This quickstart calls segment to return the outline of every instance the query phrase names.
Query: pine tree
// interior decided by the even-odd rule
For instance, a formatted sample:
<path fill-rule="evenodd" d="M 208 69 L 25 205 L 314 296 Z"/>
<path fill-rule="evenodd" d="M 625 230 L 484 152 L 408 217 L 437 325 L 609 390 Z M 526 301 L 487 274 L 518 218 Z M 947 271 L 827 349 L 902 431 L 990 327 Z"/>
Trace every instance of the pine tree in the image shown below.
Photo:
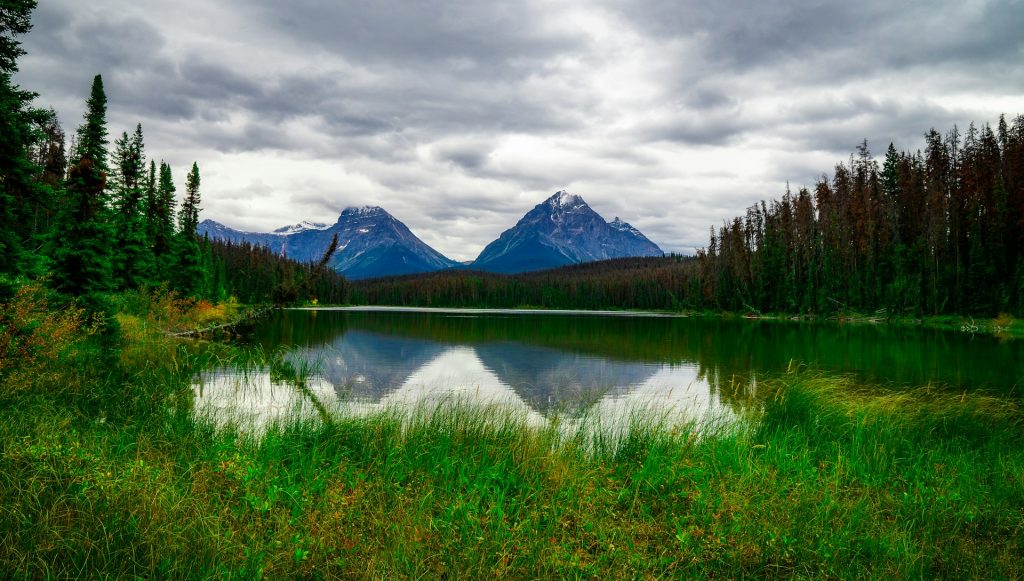
<path fill-rule="evenodd" d="M 27 33 L 31 28 L 30 16 L 36 5 L 35 0 L 5 0 L 0 11 L 0 275 L 21 273 L 26 266 L 25 241 L 32 233 L 29 217 L 41 193 L 33 178 L 38 171 L 27 155 L 33 140 L 33 124 L 42 116 L 29 105 L 36 95 L 13 84 L 13 76 L 17 71 L 17 59 L 25 53 L 15 37 Z"/>
<path fill-rule="evenodd" d="M 160 279 L 167 280 L 167 275 L 173 267 L 169 263 L 172 259 L 172 253 L 175 235 L 174 229 L 175 189 L 170 166 L 161 161 L 158 173 L 151 171 L 150 181 L 155 182 L 154 199 L 154 207 L 151 213 L 152 245 L 154 257 L 157 262 L 156 271 Z"/>
<path fill-rule="evenodd" d="M 40 237 L 49 231 L 56 213 L 58 196 L 62 194 L 68 167 L 67 160 L 66 135 L 58 120 L 56 112 L 52 108 L 45 112 L 45 117 L 38 127 L 39 139 L 30 149 L 29 157 L 37 169 L 36 181 L 39 188 L 39 195 L 30 208 L 27 225 L 31 230 L 32 237 Z"/>
<path fill-rule="evenodd" d="M 87 111 L 85 117 L 85 123 L 76 131 L 77 142 L 76 149 L 73 153 L 72 164 L 78 163 L 82 158 L 90 159 L 95 170 L 106 173 L 109 171 L 107 160 L 108 131 L 106 125 L 106 112 L 107 100 L 101 75 L 95 75 L 87 103 Z"/>
<path fill-rule="evenodd" d="M 159 204 L 157 192 L 157 169 L 155 160 L 150 160 L 148 171 L 146 173 L 144 183 L 144 208 L 147 246 L 151 255 L 155 255 L 156 242 L 158 235 L 159 213 Z M 156 278 L 155 266 L 155 258 L 149 273 L 151 278 Z"/>
<path fill-rule="evenodd" d="M 200 178 L 198 166 L 195 162 L 186 179 L 186 195 L 179 213 L 179 226 L 176 249 L 175 287 L 185 295 L 196 295 L 203 287 L 204 274 L 202 266 L 202 256 L 197 234 L 198 218 L 200 198 Z"/>
<path fill-rule="evenodd" d="M 181 208 L 179 216 L 179 231 L 182 236 L 191 239 L 196 239 L 197 232 L 200 197 L 199 191 L 200 179 L 198 165 L 194 162 L 193 166 L 186 179 L 186 195 Z"/>
<path fill-rule="evenodd" d="M 141 124 L 137 124 L 134 134 L 130 136 L 125 132 L 115 143 L 114 177 L 115 185 L 115 218 L 114 225 L 117 240 L 114 264 L 116 284 L 121 288 L 135 288 L 147 282 L 152 260 L 152 253 L 148 243 L 144 210 L 145 183 L 146 175 L 144 144 Z"/>
<path fill-rule="evenodd" d="M 78 142 L 75 160 L 69 172 L 66 201 L 53 239 L 54 283 L 60 290 L 75 295 L 92 295 L 110 290 L 112 286 L 111 243 L 113 239 L 106 190 L 107 183 L 106 164 L 106 100 L 101 79 L 98 74 L 94 79 L 83 126 L 78 131 Z"/>

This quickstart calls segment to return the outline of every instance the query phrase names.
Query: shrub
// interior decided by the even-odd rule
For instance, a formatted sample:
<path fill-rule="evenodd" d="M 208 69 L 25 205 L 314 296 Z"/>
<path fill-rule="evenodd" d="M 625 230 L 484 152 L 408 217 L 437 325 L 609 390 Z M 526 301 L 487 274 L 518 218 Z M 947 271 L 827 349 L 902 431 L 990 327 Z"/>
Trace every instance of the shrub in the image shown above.
<path fill-rule="evenodd" d="M 63 381 L 65 365 L 75 363 L 88 341 L 102 326 L 101 316 L 89 318 L 84 310 L 73 305 L 58 309 L 52 307 L 46 291 L 40 283 L 31 283 L 19 287 L 9 301 L 0 305 L 0 393 L 8 395 L 33 389 L 71 390 L 77 382 Z"/>

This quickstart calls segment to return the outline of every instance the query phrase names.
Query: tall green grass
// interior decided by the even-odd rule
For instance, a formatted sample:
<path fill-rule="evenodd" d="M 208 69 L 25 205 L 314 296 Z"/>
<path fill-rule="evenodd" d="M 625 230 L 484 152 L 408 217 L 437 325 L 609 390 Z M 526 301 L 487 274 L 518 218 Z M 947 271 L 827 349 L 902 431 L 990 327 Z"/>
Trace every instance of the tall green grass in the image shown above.
<path fill-rule="evenodd" d="M 844 379 L 793 374 L 763 385 L 764 405 L 739 426 L 707 432 L 699 426 L 672 426 L 639 417 L 617 437 L 555 421 L 539 428 L 500 407 L 480 408 L 454 404 L 410 414 L 392 410 L 366 415 L 309 416 L 275 422 L 257 435 L 192 414 L 192 378 L 212 360 L 267 365 L 275 356 L 159 338 L 124 343 L 118 356 L 88 357 L 93 339 L 85 336 L 81 345 L 46 363 L 51 373 L 31 387 L 0 385 L 0 570 L 10 577 L 355 578 L 602 577 L 1018 578 L 1024 576 L 1024 417 L 1018 400 L 929 390 L 866 390 Z M 282 366 L 281 377 L 301 383 L 303 371 Z M 60 378 L 76 384 L 74 389 L 57 389 Z"/>

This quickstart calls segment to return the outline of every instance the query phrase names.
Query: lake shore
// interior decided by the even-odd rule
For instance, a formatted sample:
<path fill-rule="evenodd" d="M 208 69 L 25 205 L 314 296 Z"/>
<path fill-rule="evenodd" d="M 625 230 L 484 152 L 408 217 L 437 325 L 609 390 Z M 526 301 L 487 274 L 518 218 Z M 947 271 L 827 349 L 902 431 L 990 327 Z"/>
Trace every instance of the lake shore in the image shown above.
<path fill-rule="evenodd" d="M 643 317 L 686 317 L 686 313 L 678 313 L 636 310 L 593 310 L 571 309 L 551 309 L 526 307 L 513 309 L 491 308 L 473 308 L 417 307 L 393 306 L 351 305 L 339 305 L 335 306 L 311 306 L 287 307 L 291 310 L 320 311 L 371 312 L 399 312 L 482 315 L 489 314 L 532 314 L 573 316 L 574 315 L 601 316 Z"/>
<path fill-rule="evenodd" d="M 479 576 L 866 577 L 1015 578 L 1024 575 L 1019 556 L 1024 549 L 1024 421 L 1018 400 L 924 389 L 905 391 L 855 386 L 844 379 L 793 373 L 761 386 L 763 408 L 750 410 L 748 424 L 710 435 L 685 426 L 668 429 L 640 421 L 616 441 L 529 427 L 515 414 L 455 407 L 410 422 L 385 413 L 359 418 L 283 421 L 258 436 L 193 415 L 191 378 L 212 361 L 274 366 L 275 355 L 225 344 L 176 340 L 165 334 L 171 324 L 212 319 L 157 300 L 122 312 L 118 350 L 111 351 L 85 322 L 41 308 L 25 331 L 28 341 L 42 332 L 53 349 L 37 351 L 4 370 L 0 399 L 0 530 L 0 568 L 15 575 L 44 576 L 307 577 Z"/>
<path fill-rule="evenodd" d="M 467 312 L 479 314 L 546 314 L 657 317 L 695 317 L 726 320 L 741 319 L 760 321 L 798 322 L 867 325 L 889 325 L 916 328 L 945 330 L 969 334 L 991 335 L 1004 339 L 1024 338 L 1024 321 L 1005 314 L 990 318 L 961 315 L 939 315 L 915 317 L 890 317 L 885 314 L 841 313 L 827 314 L 759 313 L 752 312 L 740 313 L 726 311 L 605 309 L 594 310 L 576 309 L 560 309 L 529 306 L 514 308 L 460 307 L 427 307 L 392 305 L 305 305 L 287 308 L 297 310 L 316 310 L 402 312 L 431 312 L 455 314 Z"/>

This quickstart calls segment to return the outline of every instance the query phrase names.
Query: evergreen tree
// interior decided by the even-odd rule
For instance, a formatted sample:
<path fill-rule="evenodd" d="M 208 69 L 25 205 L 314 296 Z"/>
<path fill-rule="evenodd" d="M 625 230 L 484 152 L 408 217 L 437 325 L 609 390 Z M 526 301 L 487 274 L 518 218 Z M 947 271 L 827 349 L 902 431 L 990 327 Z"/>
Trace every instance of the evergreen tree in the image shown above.
<path fill-rule="evenodd" d="M 67 187 L 67 196 L 57 230 L 53 239 L 54 283 L 60 290 L 76 295 L 89 295 L 110 290 L 112 286 L 111 243 L 113 239 L 106 190 L 107 183 L 106 162 L 106 101 L 101 78 L 98 74 L 94 79 L 85 117 L 85 122 L 78 131 L 76 158 L 69 172 Z"/>
<path fill-rule="evenodd" d="M 185 295 L 195 295 L 204 288 L 204 273 L 202 267 L 203 258 L 197 235 L 198 218 L 200 198 L 199 188 L 200 180 L 198 165 L 194 163 L 186 179 L 186 195 L 179 213 L 179 227 L 176 250 L 175 287 Z"/>
<path fill-rule="evenodd" d="M 172 265 L 168 264 L 172 259 L 172 253 L 175 235 L 174 226 L 175 194 L 176 189 L 174 184 L 170 166 L 161 161 L 158 173 L 151 171 L 147 189 L 151 183 L 155 184 L 154 195 L 154 207 L 150 217 L 152 234 L 152 249 L 157 265 L 155 270 L 161 280 L 167 280 L 167 274 L 171 271 Z"/>
<path fill-rule="evenodd" d="M 150 160 L 149 167 L 144 180 L 144 203 L 146 238 L 150 255 L 155 256 L 158 233 L 159 215 L 159 204 L 157 192 L 157 168 L 154 160 Z M 154 257 L 149 272 L 151 278 L 156 278 L 156 265 Z"/>
<path fill-rule="evenodd" d="M 87 111 L 85 115 L 85 123 L 81 125 L 76 133 L 76 148 L 73 153 L 72 164 L 78 163 L 81 159 L 86 158 L 91 159 L 94 170 L 105 173 L 109 170 L 107 160 L 108 131 L 106 125 L 106 112 L 107 100 L 101 75 L 96 75 L 93 81 L 89 98 L 87 102 Z"/>
<path fill-rule="evenodd" d="M 179 231 L 183 238 L 196 239 L 197 232 L 200 197 L 199 191 L 200 179 L 198 165 L 194 162 L 193 166 L 186 179 L 186 195 L 181 208 L 179 216 Z"/>
<path fill-rule="evenodd" d="M 29 211 L 29 220 L 26 225 L 31 229 L 32 236 L 40 237 L 49 231 L 55 216 L 58 198 L 62 193 L 68 168 L 65 133 L 59 122 L 56 112 L 51 108 L 45 113 L 45 117 L 38 127 L 39 139 L 30 149 L 30 159 L 37 169 L 36 181 L 39 188 L 39 194 Z"/>
<path fill-rule="evenodd" d="M 138 124 L 132 136 L 125 133 L 115 142 L 115 226 L 117 243 L 114 265 L 116 282 L 120 288 L 135 288 L 146 282 L 151 269 L 152 255 L 148 242 L 143 204 L 145 193 L 146 172 L 142 126 Z"/>
<path fill-rule="evenodd" d="M 30 216 L 41 193 L 33 178 L 39 172 L 29 158 L 29 148 L 34 138 L 33 124 L 41 119 L 41 114 L 29 106 L 36 95 L 13 84 L 13 76 L 17 71 L 17 59 L 25 53 L 15 37 L 27 33 L 31 28 L 30 16 L 36 5 L 35 0 L 5 0 L 0 11 L 0 274 L 17 274 L 25 268 L 25 243 L 32 233 Z"/>

